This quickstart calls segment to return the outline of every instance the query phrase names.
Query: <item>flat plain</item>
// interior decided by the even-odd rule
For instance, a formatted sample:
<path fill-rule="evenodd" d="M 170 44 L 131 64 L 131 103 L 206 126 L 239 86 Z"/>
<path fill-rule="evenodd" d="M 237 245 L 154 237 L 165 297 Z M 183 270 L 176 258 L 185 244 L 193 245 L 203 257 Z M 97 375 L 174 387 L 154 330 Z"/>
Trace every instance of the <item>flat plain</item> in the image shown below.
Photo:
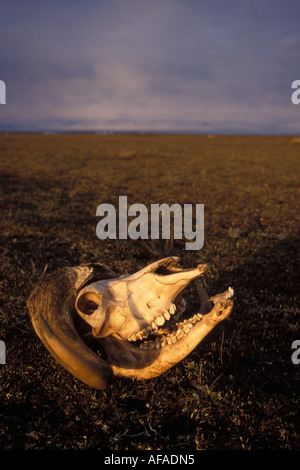
<path fill-rule="evenodd" d="M 291 136 L 123 135 L 72 134 L 68 135 L 9 134 L 0 136 L 1 273 L 0 278 L 0 339 L 6 343 L 6 365 L 0 365 L 0 450 L 34 449 L 171 450 L 182 452 L 189 450 L 300 449 L 300 366 L 292 362 L 292 342 L 300 339 L 299 314 L 299 200 L 300 140 Z M 99 260 L 120 274 L 134 272 L 155 260 L 171 255 L 180 256 L 181 266 L 189 268 L 206 261 L 212 267 L 205 280 L 209 293 L 213 295 L 231 286 L 235 289 L 235 305 L 231 316 L 215 328 L 186 359 L 159 377 L 143 382 L 118 377 L 112 386 L 103 391 L 94 390 L 74 378 L 51 357 L 34 332 L 26 306 L 26 300 L 35 283 L 40 277 L 61 267 Z M 205 204 L 205 241 L 202 250 L 186 251 L 182 240 L 99 240 L 96 235 L 96 208 L 103 203 L 110 203 L 117 207 L 119 195 L 128 195 L 128 204 L 176 203 Z M 188 314 L 196 307 L 195 293 L 191 290 L 187 296 Z"/>

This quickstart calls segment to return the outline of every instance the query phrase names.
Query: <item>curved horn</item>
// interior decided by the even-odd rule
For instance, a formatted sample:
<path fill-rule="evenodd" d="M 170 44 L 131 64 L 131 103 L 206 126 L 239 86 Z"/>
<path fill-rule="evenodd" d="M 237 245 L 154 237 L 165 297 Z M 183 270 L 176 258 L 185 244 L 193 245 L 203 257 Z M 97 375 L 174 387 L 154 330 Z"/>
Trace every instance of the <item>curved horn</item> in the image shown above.
<path fill-rule="evenodd" d="M 81 339 L 74 325 L 75 299 L 80 289 L 89 282 L 111 278 L 116 275 L 105 266 L 98 263 L 91 263 L 75 268 L 64 268 L 48 276 L 39 282 L 29 296 L 27 303 L 34 329 L 48 350 L 60 364 L 81 381 L 97 389 L 104 389 L 112 383 L 114 376 L 112 368 L 88 347 Z"/>

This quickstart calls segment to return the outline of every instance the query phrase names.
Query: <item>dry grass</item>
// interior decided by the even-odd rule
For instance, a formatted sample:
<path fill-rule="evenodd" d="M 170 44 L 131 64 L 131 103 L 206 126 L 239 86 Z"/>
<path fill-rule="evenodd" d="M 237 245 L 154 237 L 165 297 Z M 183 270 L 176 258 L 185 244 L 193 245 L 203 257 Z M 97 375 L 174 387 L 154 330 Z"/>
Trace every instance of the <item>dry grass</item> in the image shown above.
<path fill-rule="evenodd" d="M 196 136 L 106 135 L 4 135 L 0 137 L 1 229 L 0 339 L 6 342 L 8 364 L 0 366 L 0 449 L 160 449 L 164 450 L 211 449 L 300 449 L 299 414 L 299 367 L 291 363 L 291 343 L 300 337 L 297 299 L 299 215 L 299 146 L 290 144 L 291 137 Z M 161 257 L 171 255 L 180 255 L 183 266 L 192 267 L 201 262 L 210 262 L 212 269 L 207 281 L 211 295 L 232 285 L 237 293 L 234 314 L 199 345 L 187 359 L 160 377 L 146 382 L 117 379 L 114 386 L 102 392 L 91 389 L 74 378 L 51 358 L 33 331 L 26 308 L 26 299 L 36 280 L 44 273 L 61 267 L 99 259 L 121 273 L 133 271 Z M 96 236 L 96 207 L 108 201 L 117 207 L 119 195 L 128 195 L 128 203 L 205 203 L 205 246 L 200 252 L 186 252 L 181 241 L 99 241 Z M 195 295 L 190 291 L 189 305 L 193 308 Z"/>

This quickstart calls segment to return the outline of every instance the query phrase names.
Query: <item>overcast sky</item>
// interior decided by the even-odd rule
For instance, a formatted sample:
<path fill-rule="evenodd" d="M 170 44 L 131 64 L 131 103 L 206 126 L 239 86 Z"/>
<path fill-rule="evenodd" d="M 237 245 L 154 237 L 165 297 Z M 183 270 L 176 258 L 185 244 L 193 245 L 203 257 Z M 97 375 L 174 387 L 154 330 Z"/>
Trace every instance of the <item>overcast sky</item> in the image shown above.
<path fill-rule="evenodd" d="M 0 105 L 0 130 L 106 130 L 167 130 L 212 133 L 300 133 L 300 105 L 292 105 L 292 81 L 300 79 L 300 0 L 294 0 L 38 0 L 0 0 L 0 79 L 6 83 L 6 105 Z"/>

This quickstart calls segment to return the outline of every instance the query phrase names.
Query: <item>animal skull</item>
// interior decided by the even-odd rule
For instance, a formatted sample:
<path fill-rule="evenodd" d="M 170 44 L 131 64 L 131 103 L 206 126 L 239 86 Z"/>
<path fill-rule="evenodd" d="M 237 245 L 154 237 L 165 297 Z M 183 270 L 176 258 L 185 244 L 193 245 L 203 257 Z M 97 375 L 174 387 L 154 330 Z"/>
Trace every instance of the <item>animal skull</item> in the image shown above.
<path fill-rule="evenodd" d="M 37 285 L 28 299 L 28 306 L 34 327 L 38 335 L 54 357 L 77 378 L 95 388 L 103 389 L 112 383 L 114 375 L 118 375 L 140 379 L 148 379 L 159 375 L 186 357 L 218 323 L 229 316 L 233 307 L 233 290 L 230 288 L 226 291 L 209 299 L 199 279 L 209 269 L 205 263 L 193 269 L 182 269 L 175 266 L 179 258 L 169 257 L 153 263 L 134 274 L 128 274 L 118 277 L 107 267 L 98 263 L 82 265 L 74 268 L 64 268 L 49 276 Z M 180 318 L 186 308 L 183 293 L 191 281 L 195 284 L 200 298 L 201 304 L 198 312 L 188 319 Z M 103 356 L 99 357 L 99 348 Z"/>

